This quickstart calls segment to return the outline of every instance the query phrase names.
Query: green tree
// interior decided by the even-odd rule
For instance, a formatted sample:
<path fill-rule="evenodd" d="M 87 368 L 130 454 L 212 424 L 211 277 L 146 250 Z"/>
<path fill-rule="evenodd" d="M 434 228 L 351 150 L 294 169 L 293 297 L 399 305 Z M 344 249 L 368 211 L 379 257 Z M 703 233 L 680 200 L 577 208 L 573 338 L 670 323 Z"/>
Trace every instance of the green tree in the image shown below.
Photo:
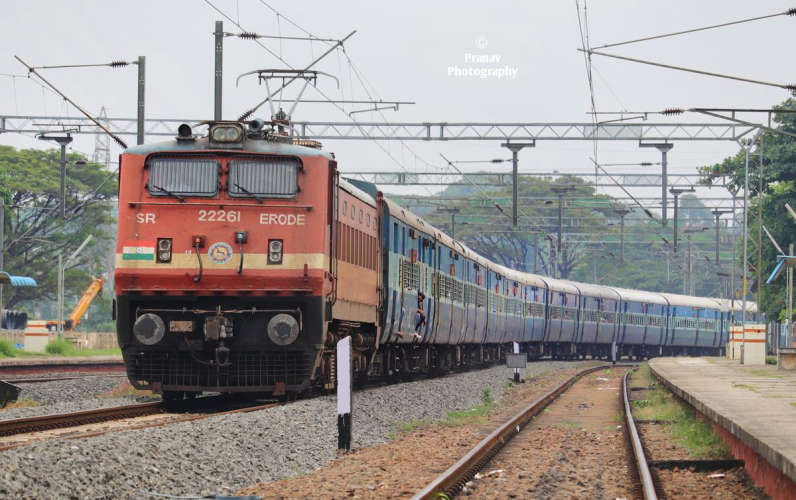
<path fill-rule="evenodd" d="M 66 218 L 61 217 L 59 150 L 20 150 L 7 146 L 0 146 L 0 193 L 5 203 L 5 237 L 3 243 L 4 269 L 14 274 L 31 276 L 39 283 L 37 288 L 6 288 L 5 307 L 30 307 L 55 298 L 57 286 L 57 255 L 69 256 L 89 234 L 95 238 L 78 258 L 67 267 L 65 274 L 65 289 L 68 295 L 81 295 L 92 277 L 108 270 L 110 250 L 113 243 L 114 207 L 113 199 L 117 193 L 117 176 L 106 171 L 98 164 L 86 163 L 82 155 L 72 153 L 68 155 L 67 177 Z"/>
<path fill-rule="evenodd" d="M 785 203 L 796 206 L 796 142 L 792 136 L 764 130 L 758 139 L 758 151 L 762 149 L 763 166 L 762 179 L 758 156 L 751 156 L 748 172 L 749 176 L 749 225 L 751 261 L 756 265 L 756 238 L 758 229 L 757 210 L 761 206 L 763 223 L 786 252 L 788 243 L 796 243 L 796 223 L 784 208 Z M 745 155 L 742 149 L 736 154 L 719 163 L 700 168 L 706 179 L 707 184 L 719 178 L 726 177 L 730 184 L 730 189 L 742 193 L 744 185 Z M 761 295 L 758 299 L 762 310 L 771 318 L 784 318 L 784 279 L 780 279 L 775 284 L 761 286 Z M 763 235 L 762 256 L 762 274 L 764 281 L 773 268 L 777 251 Z M 796 113 L 773 113 L 774 129 L 796 134 Z M 796 109 L 796 99 L 790 98 L 774 109 Z M 736 258 L 742 258 L 742 249 L 736 249 Z"/>

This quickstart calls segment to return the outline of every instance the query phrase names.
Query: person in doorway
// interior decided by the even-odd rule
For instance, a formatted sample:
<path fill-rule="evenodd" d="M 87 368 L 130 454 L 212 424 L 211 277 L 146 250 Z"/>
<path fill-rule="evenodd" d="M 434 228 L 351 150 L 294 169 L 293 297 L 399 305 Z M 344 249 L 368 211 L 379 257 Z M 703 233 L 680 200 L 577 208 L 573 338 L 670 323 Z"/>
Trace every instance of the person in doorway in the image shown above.
<path fill-rule="evenodd" d="M 424 304 L 425 296 L 422 291 L 418 291 L 417 302 L 417 319 L 415 327 L 415 332 L 414 337 L 419 340 L 423 338 L 420 334 L 422 328 L 426 323 L 426 317 L 424 311 Z"/>

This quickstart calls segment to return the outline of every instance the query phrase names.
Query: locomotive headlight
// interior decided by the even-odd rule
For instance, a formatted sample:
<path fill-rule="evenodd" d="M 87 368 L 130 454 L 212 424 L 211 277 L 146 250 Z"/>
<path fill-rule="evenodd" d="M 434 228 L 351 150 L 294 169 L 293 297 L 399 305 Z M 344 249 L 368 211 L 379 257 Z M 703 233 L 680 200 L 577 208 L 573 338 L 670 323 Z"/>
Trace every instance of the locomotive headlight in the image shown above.
<path fill-rule="evenodd" d="M 163 339 L 165 332 L 165 325 L 161 317 L 152 313 L 145 313 L 138 317 L 134 324 L 133 331 L 135 337 L 141 344 L 149 346 L 156 344 Z"/>
<path fill-rule="evenodd" d="M 268 243 L 268 264 L 281 264 L 283 257 L 283 243 L 281 239 L 271 239 Z"/>
<path fill-rule="evenodd" d="M 299 332 L 299 326 L 297 321 L 292 315 L 284 313 L 280 313 L 270 319 L 267 326 L 267 331 L 269 339 L 274 343 L 281 346 L 291 345 L 297 339 Z"/>
<path fill-rule="evenodd" d="M 157 262 L 162 263 L 170 263 L 172 256 L 172 238 L 158 238 L 157 243 Z"/>
<path fill-rule="evenodd" d="M 229 124 L 222 125 L 217 125 L 211 128 L 210 133 L 211 142 L 226 143 L 239 142 L 243 136 L 243 130 L 239 125 Z"/>

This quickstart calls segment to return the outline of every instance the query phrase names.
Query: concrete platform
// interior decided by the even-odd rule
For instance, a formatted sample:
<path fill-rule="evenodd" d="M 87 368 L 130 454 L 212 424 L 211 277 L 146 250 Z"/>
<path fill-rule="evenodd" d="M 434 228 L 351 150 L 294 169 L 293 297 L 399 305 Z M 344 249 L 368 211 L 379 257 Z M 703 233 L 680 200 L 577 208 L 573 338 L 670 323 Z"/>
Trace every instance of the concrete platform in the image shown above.
<path fill-rule="evenodd" d="M 763 485 L 771 496 L 777 498 L 792 498 L 791 494 L 796 493 L 796 417 L 796 372 L 779 370 L 774 365 L 742 366 L 736 361 L 713 357 L 705 358 L 683 358 L 657 358 L 650 361 L 650 369 L 663 383 L 712 422 L 735 456 L 746 461 L 746 468 L 757 483 Z"/>
<path fill-rule="evenodd" d="M 65 365 L 97 365 L 106 364 L 113 365 L 121 363 L 123 361 L 121 356 L 88 356 L 78 357 L 56 356 L 21 356 L 17 357 L 0 358 L 0 367 L 9 366 L 37 366 L 50 365 L 54 366 Z"/>

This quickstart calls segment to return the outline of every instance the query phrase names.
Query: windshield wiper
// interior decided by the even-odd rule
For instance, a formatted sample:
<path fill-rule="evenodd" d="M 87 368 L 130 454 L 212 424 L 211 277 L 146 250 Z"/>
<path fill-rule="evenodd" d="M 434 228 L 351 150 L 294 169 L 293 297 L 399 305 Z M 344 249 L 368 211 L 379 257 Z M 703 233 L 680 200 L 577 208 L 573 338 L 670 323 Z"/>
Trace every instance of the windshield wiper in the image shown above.
<path fill-rule="evenodd" d="M 263 199 L 259 197 L 239 184 L 235 183 L 234 186 L 245 194 L 246 194 L 254 198 L 258 203 L 262 203 Z"/>
<path fill-rule="evenodd" d="M 156 190 L 164 193 L 170 196 L 176 197 L 180 202 L 185 202 L 185 199 L 181 196 L 174 193 L 162 187 L 156 185 L 152 185 L 152 188 Z"/>

